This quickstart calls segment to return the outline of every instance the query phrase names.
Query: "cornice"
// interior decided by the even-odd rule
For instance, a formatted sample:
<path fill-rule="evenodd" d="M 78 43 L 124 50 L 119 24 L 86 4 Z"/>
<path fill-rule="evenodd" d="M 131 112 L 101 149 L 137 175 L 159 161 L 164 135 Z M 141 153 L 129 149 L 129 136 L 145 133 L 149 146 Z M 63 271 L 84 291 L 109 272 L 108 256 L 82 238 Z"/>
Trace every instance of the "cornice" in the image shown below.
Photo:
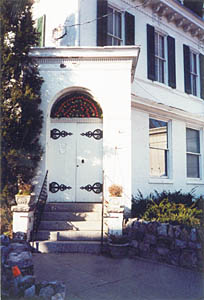
<path fill-rule="evenodd" d="M 59 64 L 61 69 L 62 68 L 66 67 L 66 63 L 70 63 L 77 64 L 81 62 L 106 62 L 127 61 L 131 61 L 132 64 L 131 69 L 131 79 L 133 82 L 140 51 L 140 46 L 120 46 L 116 47 L 114 46 L 112 47 L 55 47 L 46 47 L 40 48 L 36 47 L 31 49 L 30 56 L 34 58 L 38 64 Z"/>
<path fill-rule="evenodd" d="M 184 121 L 184 122 L 192 124 L 203 127 L 204 125 L 204 115 L 190 113 L 186 111 L 165 105 L 166 104 L 157 103 L 154 101 L 150 101 L 137 96 L 133 94 L 132 95 L 132 100 L 131 105 L 132 107 L 142 111 L 148 112 L 151 114 L 157 115 L 161 114 L 162 116 L 167 118 L 170 119 L 176 119 Z"/>
<path fill-rule="evenodd" d="M 193 37 L 197 37 L 201 42 L 204 42 L 204 21 L 198 16 L 197 16 L 187 8 L 178 1 L 174 0 L 138 0 L 143 3 L 143 8 L 148 7 L 152 9 L 152 12 L 160 17 L 165 17 L 169 23 L 173 23 L 179 28 L 186 32 L 190 33 Z"/>

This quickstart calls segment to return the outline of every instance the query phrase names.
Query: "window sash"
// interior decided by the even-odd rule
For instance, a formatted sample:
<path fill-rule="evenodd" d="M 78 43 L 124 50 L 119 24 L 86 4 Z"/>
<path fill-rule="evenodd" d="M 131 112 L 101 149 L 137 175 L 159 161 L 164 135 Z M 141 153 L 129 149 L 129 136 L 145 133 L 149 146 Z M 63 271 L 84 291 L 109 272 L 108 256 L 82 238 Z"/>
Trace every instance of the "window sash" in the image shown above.
<path fill-rule="evenodd" d="M 187 153 L 186 157 L 187 161 L 187 177 L 190 178 L 200 178 L 200 155 L 198 154 L 191 153 Z"/>
<path fill-rule="evenodd" d="M 201 155 L 200 150 L 200 134 L 199 130 L 191 129 L 192 128 L 187 128 L 186 131 L 186 151 L 187 171 L 187 177 L 190 178 L 200 178 L 200 159 Z"/>
<path fill-rule="evenodd" d="M 201 154 L 200 153 L 200 134 L 199 130 L 191 129 L 192 128 L 187 128 L 186 131 L 186 149 L 187 153 Z"/>
<path fill-rule="evenodd" d="M 167 149 L 162 149 L 150 147 L 150 176 L 165 177 L 167 177 L 168 173 L 167 171 L 169 150 Z"/>
<path fill-rule="evenodd" d="M 121 45 L 122 43 L 122 16 L 120 12 L 110 7 L 108 7 L 108 28 L 107 32 L 108 38 L 107 44 L 110 45 Z"/>
<path fill-rule="evenodd" d="M 168 175 L 168 162 L 169 158 L 168 139 L 168 123 L 160 120 L 152 119 L 150 117 L 149 122 L 149 140 L 150 162 L 150 176 L 165 177 L 169 176 Z"/>
<path fill-rule="evenodd" d="M 198 55 L 195 53 L 191 51 L 190 54 L 190 69 L 191 85 L 191 93 L 195 96 L 199 95 L 198 94 L 198 70 L 197 66 L 198 62 Z"/>
<path fill-rule="evenodd" d="M 161 83 L 165 83 L 165 65 L 166 61 L 165 56 L 165 37 L 157 32 L 155 32 L 155 80 L 161 82 Z"/>

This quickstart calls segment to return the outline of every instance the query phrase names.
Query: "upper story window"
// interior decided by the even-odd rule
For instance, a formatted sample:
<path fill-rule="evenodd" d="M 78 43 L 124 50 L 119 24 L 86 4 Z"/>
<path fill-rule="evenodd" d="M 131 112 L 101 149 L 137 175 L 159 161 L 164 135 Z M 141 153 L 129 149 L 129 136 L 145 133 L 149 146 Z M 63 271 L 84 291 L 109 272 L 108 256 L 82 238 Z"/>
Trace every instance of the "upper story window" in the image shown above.
<path fill-rule="evenodd" d="M 113 7 L 105 0 L 97 0 L 97 46 L 126 45 L 135 45 L 135 16 L 127 12 L 121 12 L 120 10 Z"/>
<path fill-rule="evenodd" d="M 198 94 L 198 75 L 199 77 L 198 72 L 198 55 L 195 53 L 191 51 L 190 52 L 190 69 L 191 85 L 191 91 L 193 95 L 197 96 Z"/>
<path fill-rule="evenodd" d="M 157 119 L 154 119 L 150 118 L 149 121 L 149 139 L 150 161 L 150 176 L 163 177 L 169 176 L 168 175 L 168 159 L 169 153 L 168 144 L 168 123 Z"/>
<path fill-rule="evenodd" d="M 165 37 L 159 33 L 157 32 L 155 32 L 155 80 L 160 82 L 163 83 L 165 82 L 165 74 L 166 76 L 165 67 L 166 62 L 165 55 Z"/>
<path fill-rule="evenodd" d="M 122 43 L 122 16 L 121 12 L 120 12 L 115 9 L 111 7 L 108 7 L 108 27 L 107 36 L 108 34 L 107 41 L 107 45 L 121 45 Z"/>
<path fill-rule="evenodd" d="M 184 69 L 184 88 L 186 93 L 191 94 L 198 97 L 204 98 L 204 56 L 191 49 L 188 45 L 183 45 L 183 49 Z"/>
<path fill-rule="evenodd" d="M 200 178 L 200 160 L 201 156 L 200 145 L 200 131 L 195 129 L 187 128 L 186 131 L 186 149 L 187 169 L 187 177 L 190 178 Z"/>
<path fill-rule="evenodd" d="M 175 40 L 173 37 L 165 35 L 161 33 L 156 31 L 154 27 L 148 24 L 147 25 L 147 73 L 148 79 L 159 82 L 167 84 L 172 88 L 176 88 L 176 70 L 175 49 Z"/>

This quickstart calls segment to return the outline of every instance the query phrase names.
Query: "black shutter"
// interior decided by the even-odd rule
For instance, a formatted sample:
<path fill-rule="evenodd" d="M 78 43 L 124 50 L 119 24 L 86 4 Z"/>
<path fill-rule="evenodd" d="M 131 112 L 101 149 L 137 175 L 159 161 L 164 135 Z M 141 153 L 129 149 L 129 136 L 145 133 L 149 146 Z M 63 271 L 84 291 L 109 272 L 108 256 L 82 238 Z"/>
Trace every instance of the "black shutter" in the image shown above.
<path fill-rule="evenodd" d="M 147 25 L 147 67 L 148 79 L 153 80 L 155 80 L 155 46 L 154 27 L 148 24 Z"/>
<path fill-rule="evenodd" d="M 183 45 L 184 61 L 184 80 L 185 92 L 189 94 L 191 94 L 191 84 L 190 67 L 190 50 L 189 46 L 185 45 Z"/>
<path fill-rule="evenodd" d="M 203 100 L 204 98 L 204 55 L 200 54 L 199 56 L 200 64 L 200 96 Z"/>
<path fill-rule="evenodd" d="M 107 15 L 108 9 L 107 1 L 105 0 L 97 0 L 97 46 L 106 46 L 107 44 L 107 17 L 103 17 L 101 16 Z"/>
<path fill-rule="evenodd" d="M 134 15 L 131 14 L 127 12 L 125 12 L 125 45 L 135 45 L 135 19 Z"/>
<path fill-rule="evenodd" d="M 173 37 L 169 36 L 167 37 L 168 53 L 168 85 L 173 88 L 176 88 L 176 68 L 175 51 L 175 39 Z"/>

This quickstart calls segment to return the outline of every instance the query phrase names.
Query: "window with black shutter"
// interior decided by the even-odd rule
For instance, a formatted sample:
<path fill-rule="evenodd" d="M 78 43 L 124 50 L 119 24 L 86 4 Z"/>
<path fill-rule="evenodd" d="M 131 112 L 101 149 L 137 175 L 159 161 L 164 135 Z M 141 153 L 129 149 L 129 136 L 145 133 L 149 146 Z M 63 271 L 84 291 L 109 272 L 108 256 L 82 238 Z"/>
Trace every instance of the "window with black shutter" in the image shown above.
<path fill-rule="evenodd" d="M 118 45 L 135 45 L 135 16 L 127 12 L 122 11 L 109 5 L 108 1 L 104 0 L 97 0 L 97 46 Z"/>
<path fill-rule="evenodd" d="M 41 17 L 37 19 L 37 31 L 39 34 L 39 39 L 38 46 L 40 47 L 44 47 L 45 45 L 45 26 L 46 16 L 45 15 L 41 16 Z"/>
<path fill-rule="evenodd" d="M 147 69 L 148 79 L 153 80 L 154 82 L 155 78 L 155 37 L 154 39 L 155 32 L 154 27 L 148 24 L 147 25 Z"/>
<path fill-rule="evenodd" d="M 147 24 L 147 75 L 148 79 L 166 84 L 173 88 L 176 88 L 176 70 L 175 49 L 175 40 L 172 36 L 167 36 L 161 32 L 156 30 L 153 26 Z M 167 56 L 166 54 L 167 51 Z"/>
<path fill-rule="evenodd" d="M 204 55 L 200 54 L 199 56 L 200 70 L 200 96 L 203 100 L 204 98 Z"/>
<path fill-rule="evenodd" d="M 185 45 L 183 45 L 184 62 L 184 82 L 185 92 L 189 94 L 191 93 L 191 85 L 190 68 L 190 50 L 189 46 Z"/>
<path fill-rule="evenodd" d="M 134 15 L 131 14 L 127 12 L 125 12 L 125 45 L 135 45 L 135 19 Z"/>
<path fill-rule="evenodd" d="M 175 88 L 176 88 L 176 68 L 175 51 L 175 39 L 173 37 L 169 36 L 167 37 L 168 53 L 168 83 L 170 87 Z"/>
<path fill-rule="evenodd" d="M 108 20 L 107 16 L 106 16 L 108 12 L 108 4 L 106 0 L 97 0 L 97 46 L 106 46 L 107 44 L 107 36 Z"/>

